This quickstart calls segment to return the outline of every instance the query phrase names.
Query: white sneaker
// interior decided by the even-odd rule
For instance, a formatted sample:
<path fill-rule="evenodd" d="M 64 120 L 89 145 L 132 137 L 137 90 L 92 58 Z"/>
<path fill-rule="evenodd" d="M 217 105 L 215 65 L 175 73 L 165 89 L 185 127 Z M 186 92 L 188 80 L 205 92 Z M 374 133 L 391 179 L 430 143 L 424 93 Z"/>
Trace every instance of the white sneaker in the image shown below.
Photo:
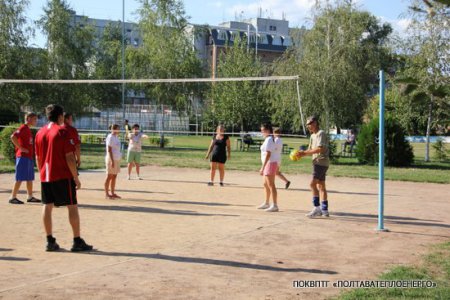
<path fill-rule="evenodd" d="M 329 211 L 327 210 L 322 210 L 322 216 L 327 217 L 329 217 Z"/>
<path fill-rule="evenodd" d="M 277 212 L 279 211 L 278 206 L 274 205 L 271 206 L 267 209 L 264 210 L 267 212 Z"/>
<path fill-rule="evenodd" d="M 127 176 L 127 180 L 130 180 L 130 176 Z"/>
<path fill-rule="evenodd" d="M 312 218 L 319 216 L 322 216 L 322 212 L 320 208 L 321 207 L 315 207 L 310 213 L 306 214 L 307 217 Z"/>
<path fill-rule="evenodd" d="M 268 203 L 262 203 L 261 205 L 256 208 L 260 209 L 266 209 L 270 207 Z"/>
<path fill-rule="evenodd" d="M 143 178 L 139 176 L 136 178 L 139 180 L 143 180 Z"/>

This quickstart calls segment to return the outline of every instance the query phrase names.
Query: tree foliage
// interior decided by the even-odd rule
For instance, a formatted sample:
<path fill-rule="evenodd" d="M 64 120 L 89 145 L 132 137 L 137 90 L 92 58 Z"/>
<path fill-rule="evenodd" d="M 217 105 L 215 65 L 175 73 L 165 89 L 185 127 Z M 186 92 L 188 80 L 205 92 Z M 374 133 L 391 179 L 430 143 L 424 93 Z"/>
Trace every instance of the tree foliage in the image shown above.
<path fill-rule="evenodd" d="M 188 25 L 182 1 L 176 0 L 140 0 L 142 6 L 139 11 L 140 18 L 139 25 L 143 42 L 142 47 L 134 49 L 129 49 L 128 59 L 129 61 L 128 73 L 135 78 L 193 78 L 202 76 L 202 71 L 201 66 L 191 42 L 186 34 L 187 26 Z M 186 107 L 192 94 L 196 92 L 197 85 L 181 84 L 158 84 L 144 87 L 147 96 L 158 103 L 172 105 L 180 110 Z"/>
<path fill-rule="evenodd" d="M 222 123 L 234 129 L 248 130 L 257 128 L 267 117 L 267 102 L 264 96 L 264 85 L 258 82 L 246 81 L 240 82 L 222 82 L 214 83 L 208 96 L 209 102 L 209 114 L 214 124 Z M 262 66 L 254 51 L 250 51 L 244 41 L 237 37 L 234 41 L 234 45 L 228 45 L 223 52 L 220 52 L 217 70 L 217 77 L 256 77 L 261 75 Z"/>
<path fill-rule="evenodd" d="M 388 64 L 392 58 L 383 45 L 393 28 L 388 24 L 380 24 L 376 17 L 367 12 L 357 10 L 345 1 L 337 1 L 335 6 L 328 5 L 324 6 L 317 5 L 312 29 L 305 33 L 299 46 L 292 49 L 275 65 L 275 74 L 299 74 L 300 78 L 302 105 L 306 115 L 314 114 L 320 115 L 323 122 L 328 127 L 334 125 L 338 127 L 345 127 L 360 123 L 367 102 L 366 95 L 370 92 L 377 80 L 376 75 L 379 69 Z M 272 105 L 275 109 L 284 107 L 285 113 L 279 113 L 275 110 L 274 115 L 276 122 L 284 123 L 289 122 L 285 115 L 292 116 L 292 127 L 298 127 L 298 118 L 294 117 L 298 110 L 297 98 L 293 93 L 294 89 L 284 89 L 290 92 L 276 92 L 271 99 L 279 102 Z"/>
<path fill-rule="evenodd" d="M 411 145 L 409 143 L 405 138 L 405 133 L 398 121 L 391 117 L 387 117 L 385 121 L 385 165 L 398 167 L 403 166 L 410 166 L 413 162 L 414 157 Z M 379 119 L 377 117 L 363 126 L 358 136 L 358 146 L 356 152 L 357 158 L 361 163 L 370 164 L 377 164 L 379 155 L 378 145 L 379 127 Z"/>

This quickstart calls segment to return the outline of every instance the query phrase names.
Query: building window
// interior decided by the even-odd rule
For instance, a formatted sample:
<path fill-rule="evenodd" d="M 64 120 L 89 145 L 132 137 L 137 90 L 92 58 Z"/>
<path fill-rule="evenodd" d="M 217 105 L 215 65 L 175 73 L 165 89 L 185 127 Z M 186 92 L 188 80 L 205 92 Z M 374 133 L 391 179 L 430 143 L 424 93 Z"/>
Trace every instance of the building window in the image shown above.
<path fill-rule="evenodd" d="M 269 30 L 272 31 L 277 31 L 277 30 L 276 26 L 271 26 L 273 25 L 269 26 Z"/>

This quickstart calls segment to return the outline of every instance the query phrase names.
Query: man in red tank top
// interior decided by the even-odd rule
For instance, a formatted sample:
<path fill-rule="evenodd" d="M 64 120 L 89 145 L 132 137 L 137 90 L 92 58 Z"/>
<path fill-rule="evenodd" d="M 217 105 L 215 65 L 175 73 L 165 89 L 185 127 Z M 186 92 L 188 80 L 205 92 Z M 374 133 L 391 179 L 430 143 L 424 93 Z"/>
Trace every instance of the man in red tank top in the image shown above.
<path fill-rule="evenodd" d="M 76 190 L 81 188 L 81 184 L 79 180 L 76 166 L 75 149 L 74 143 L 69 137 L 68 131 L 61 126 L 63 123 L 63 108 L 58 105 L 50 105 L 46 107 L 46 112 L 49 123 L 42 127 L 36 135 L 36 157 L 41 179 L 41 185 L 42 201 L 44 205 L 43 214 L 44 227 L 47 235 L 47 251 L 55 251 L 59 250 L 59 246 L 52 234 L 52 210 L 54 206 L 67 206 L 69 213 L 69 220 L 72 228 L 74 239 L 73 245 L 71 251 L 88 251 L 94 248 L 86 243 L 80 236 L 80 222 L 77 203 Z"/>
<path fill-rule="evenodd" d="M 26 182 L 28 198 L 27 196 L 27 202 L 40 203 L 41 201 L 33 196 L 34 166 L 34 141 L 30 127 L 36 126 L 37 120 L 37 115 L 34 113 L 27 113 L 25 116 L 26 123 L 20 126 L 11 136 L 11 140 L 15 147 L 16 153 L 15 183 L 9 201 L 12 204 L 23 204 L 24 202 L 18 199 L 17 195 L 22 182 Z"/>

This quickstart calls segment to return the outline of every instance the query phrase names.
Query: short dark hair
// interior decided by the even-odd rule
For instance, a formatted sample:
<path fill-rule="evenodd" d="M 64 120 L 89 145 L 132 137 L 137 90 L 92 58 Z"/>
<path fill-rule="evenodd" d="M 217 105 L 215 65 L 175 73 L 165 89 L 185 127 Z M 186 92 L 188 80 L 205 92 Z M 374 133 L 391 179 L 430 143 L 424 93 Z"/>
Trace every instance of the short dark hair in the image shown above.
<path fill-rule="evenodd" d="M 139 124 L 135 124 L 131 127 L 134 129 L 135 128 L 139 129 L 140 128 Z"/>
<path fill-rule="evenodd" d="M 308 118 L 306 123 L 307 125 L 312 123 L 315 122 L 318 124 L 319 124 L 318 117 L 316 116 L 312 116 L 308 117 Z"/>
<path fill-rule="evenodd" d="M 121 127 L 117 124 L 113 124 L 110 126 L 110 130 L 116 130 L 120 128 Z"/>
<path fill-rule="evenodd" d="M 32 112 L 29 112 L 25 113 L 25 121 L 29 119 L 27 118 L 32 118 L 37 117 L 37 114 L 36 114 Z"/>
<path fill-rule="evenodd" d="M 271 123 L 264 123 L 260 126 L 263 128 L 267 130 L 272 134 L 273 134 L 273 128 Z"/>
<path fill-rule="evenodd" d="M 73 114 L 71 113 L 65 112 L 64 115 L 64 120 L 66 120 L 70 118 L 71 117 L 73 117 Z"/>
<path fill-rule="evenodd" d="M 127 124 L 129 122 L 126 118 L 125 121 Z"/>
<path fill-rule="evenodd" d="M 55 104 L 51 104 L 47 106 L 45 110 L 46 110 L 46 115 L 48 120 L 52 122 L 58 122 L 58 118 L 64 114 L 64 110 L 62 106 Z"/>

